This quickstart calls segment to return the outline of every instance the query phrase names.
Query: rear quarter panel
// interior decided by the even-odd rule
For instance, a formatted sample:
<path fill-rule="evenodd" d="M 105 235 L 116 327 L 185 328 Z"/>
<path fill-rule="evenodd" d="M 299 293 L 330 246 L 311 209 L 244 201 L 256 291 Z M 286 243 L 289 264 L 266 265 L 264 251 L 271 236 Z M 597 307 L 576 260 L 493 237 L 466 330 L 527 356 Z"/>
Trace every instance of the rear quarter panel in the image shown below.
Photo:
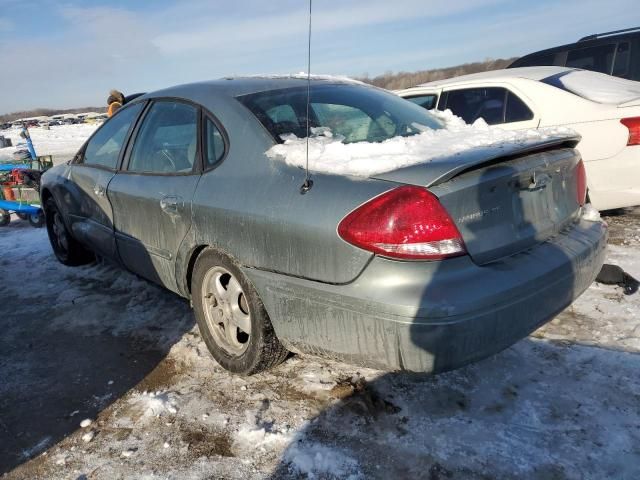
<path fill-rule="evenodd" d="M 354 279 L 368 263 L 373 254 L 344 242 L 337 234 L 337 226 L 341 219 L 360 204 L 394 186 L 386 181 L 358 179 L 341 176 L 312 174 L 313 188 L 302 196 L 300 189 L 305 177 L 304 171 L 266 157 L 265 153 L 275 142 L 252 115 L 239 102 L 211 107 L 227 131 L 229 138 L 229 149 L 226 157 L 217 167 L 203 175 L 197 187 L 193 202 L 193 215 L 192 230 L 184 247 L 188 249 L 203 245 L 212 245 L 229 253 L 245 266 L 331 283 L 345 283 Z"/>

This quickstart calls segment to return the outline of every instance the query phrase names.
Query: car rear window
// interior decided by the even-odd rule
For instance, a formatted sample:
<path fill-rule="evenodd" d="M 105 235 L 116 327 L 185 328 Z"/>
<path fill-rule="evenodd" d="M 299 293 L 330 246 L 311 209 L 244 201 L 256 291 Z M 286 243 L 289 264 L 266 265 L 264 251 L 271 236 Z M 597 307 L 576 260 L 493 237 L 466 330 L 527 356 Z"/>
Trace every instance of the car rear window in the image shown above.
<path fill-rule="evenodd" d="M 341 139 L 345 143 L 366 142 L 379 142 L 398 136 L 409 136 L 422 132 L 424 128 L 439 129 L 444 127 L 441 122 L 422 108 L 390 93 L 375 88 L 357 85 L 335 84 L 311 85 L 310 94 L 309 125 L 311 129 L 329 129 L 334 136 Z M 299 138 L 306 138 L 306 116 L 307 86 L 255 93 L 238 97 L 238 100 L 250 110 L 271 134 L 277 142 L 282 143 L 287 135 L 293 134 Z"/>

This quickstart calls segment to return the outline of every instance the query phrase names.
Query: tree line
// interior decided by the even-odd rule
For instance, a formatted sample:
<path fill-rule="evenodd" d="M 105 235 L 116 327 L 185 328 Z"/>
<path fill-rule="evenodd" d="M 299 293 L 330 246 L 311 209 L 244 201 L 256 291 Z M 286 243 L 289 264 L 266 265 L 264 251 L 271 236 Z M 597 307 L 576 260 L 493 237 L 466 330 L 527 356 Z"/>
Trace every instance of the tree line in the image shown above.
<path fill-rule="evenodd" d="M 396 73 L 390 72 L 371 78 L 366 74 L 358 80 L 383 88 L 393 90 L 403 89 L 415 86 L 424 83 L 451 78 L 463 75 L 505 68 L 513 62 L 516 58 L 510 58 L 508 59 L 487 59 L 481 62 L 466 63 L 461 65 L 444 68 L 425 70 L 414 72 L 400 72 Z"/>

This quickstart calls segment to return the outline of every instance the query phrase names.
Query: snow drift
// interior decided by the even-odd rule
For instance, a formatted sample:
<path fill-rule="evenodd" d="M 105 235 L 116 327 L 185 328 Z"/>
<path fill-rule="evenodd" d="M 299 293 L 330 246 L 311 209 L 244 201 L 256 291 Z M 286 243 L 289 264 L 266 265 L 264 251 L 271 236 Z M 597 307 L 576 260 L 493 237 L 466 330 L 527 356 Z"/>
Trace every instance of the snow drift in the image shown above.
<path fill-rule="evenodd" d="M 509 131 L 487 125 L 481 118 L 470 126 L 460 118 L 452 114 L 450 110 L 443 112 L 433 110 L 429 111 L 443 123 L 444 129 L 432 129 L 416 124 L 412 126 L 419 129 L 421 133 L 407 137 L 398 136 L 378 143 L 361 142 L 345 144 L 340 136 L 334 136 L 328 128 L 313 128 L 309 140 L 309 168 L 312 172 L 367 177 L 418 164 L 435 161 L 439 158 L 448 157 L 479 148 L 488 149 L 495 148 L 499 150 L 507 145 L 517 145 L 526 146 L 554 138 L 568 138 L 576 135 L 574 131 L 563 127 Z M 306 164 L 306 138 L 299 138 L 293 134 L 286 134 L 281 136 L 285 143 L 273 146 L 266 153 L 269 158 L 285 162 L 289 165 L 304 168 Z"/>

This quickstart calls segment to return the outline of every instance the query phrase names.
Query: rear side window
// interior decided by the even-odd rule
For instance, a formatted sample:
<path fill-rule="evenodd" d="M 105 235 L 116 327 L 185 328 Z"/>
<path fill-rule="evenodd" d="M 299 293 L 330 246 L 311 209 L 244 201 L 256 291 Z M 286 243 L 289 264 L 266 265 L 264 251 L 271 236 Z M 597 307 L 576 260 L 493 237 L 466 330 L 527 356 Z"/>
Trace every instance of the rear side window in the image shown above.
<path fill-rule="evenodd" d="M 116 168 L 119 156 L 131 126 L 142 109 L 143 103 L 138 103 L 121 110 L 103 125 L 89 141 L 86 147 L 82 161 L 86 165 L 100 166 L 112 169 Z"/>
<path fill-rule="evenodd" d="M 620 77 L 624 77 L 628 76 L 629 72 L 630 48 L 630 44 L 627 42 L 622 42 L 617 45 L 612 75 Z"/>
<path fill-rule="evenodd" d="M 422 107 L 428 110 L 434 109 L 436 107 L 438 96 L 433 94 L 423 95 L 407 97 L 404 97 L 405 99 Z"/>
<path fill-rule="evenodd" d="M 206 123 L 205 139 L 206 145 L 205 169 L 211 167 L 221 160 L 224 155 L 225 147 L 224 139 L 220 131 L 213 121 L 207 118 Z"/>
<path fill-rule="evenodd" d="M 507 100 L 505 114 L 505 123 L 524 121 L 533 119 L 533 112 L 528 107 L 517 95 L 510 91 L 507 91 Z"/>
<path fill-rule="evenodd" d="M 197 128 L 198 122 L 198 110 L 191 105 L 175 102 L 161 101 L 155 103 L 143 120 L 142 125 L 136 137 L 129 163 L 128 171 L 156 173 L 188 173 L 192 171 L 196 159 L 198 142 Z"/>
<path fill-rule="evenodd" d="M 449 109 L 456 115 L 462 118 L 465 122 L 470 124 L 481 118 L 490 125 L 529 120 L 533 118 L 533 114 L 523 101 L 507 89 L 499 87 L 484 87 L 448 91 L 446 97 L 446 104 L 443 109 Z"/>
<path fill-rule="evenodd" d="M 566 64 L 567 67 L 578 68 L 610 74 L 611 72 L 614 54 L 616 48 L 616 44 L 601 45 L 571 50 L 568 53 Z"/>

